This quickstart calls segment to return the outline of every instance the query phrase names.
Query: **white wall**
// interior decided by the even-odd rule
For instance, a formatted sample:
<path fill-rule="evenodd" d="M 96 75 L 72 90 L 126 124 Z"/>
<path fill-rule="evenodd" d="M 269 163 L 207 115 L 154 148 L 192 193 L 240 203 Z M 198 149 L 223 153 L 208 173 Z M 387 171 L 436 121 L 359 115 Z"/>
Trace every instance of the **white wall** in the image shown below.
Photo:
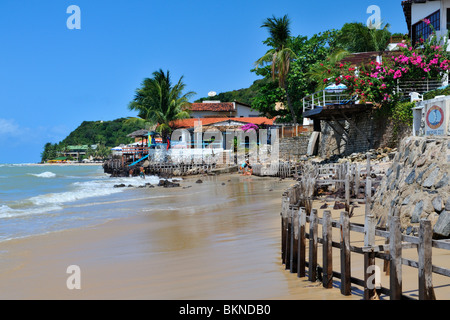
<path fill-rule="evenodd" d="M 412 7 L 411 22 L 411 26 L 419 22 L 431 14 L 440 9 L 440 31 L 437 31 L 436 34 L 438 38 L 442 37 L 447 36 L 447 8 L 450 8 L 450 0 L 442 0 L 438 1 L 428 1 L 425 3 L 413 3 Z M 450 51 L 450 45 L 447 50 Z"/>
<path fill-rule="evenodd" d="M 191 113 L 191 117 L 194 118 L 214 117 L 229 117 L 231 113 L 232 118 L 233 117 L 235 117 L 235 113 L 233 110 L 230 114 L 230 112 L 223 112 L 205 111 L 192 111 Z"/>
<path fill-rule="evenodd" d="M 441 5 L 441 1 L 428 1 L 425 3 L 413 3 L 412 7 L 411 24 L 413 25 L 420 21 L 426 17 L 440 9 L 441 9 Z M 441 30 L 442 28 L 442 11 L 441 13 Z M 449 2 L 444 0 L 443 2 Z"/>
<path fill-rule="evenodd" d="M 236 103 L 235 106 L 237 112 L 236 115 L 237 118 L 242 117 L 249 117 L 254 116 L 258 116 L 261 114 L 257 111 L 253 110 L 249 107 Z"/>

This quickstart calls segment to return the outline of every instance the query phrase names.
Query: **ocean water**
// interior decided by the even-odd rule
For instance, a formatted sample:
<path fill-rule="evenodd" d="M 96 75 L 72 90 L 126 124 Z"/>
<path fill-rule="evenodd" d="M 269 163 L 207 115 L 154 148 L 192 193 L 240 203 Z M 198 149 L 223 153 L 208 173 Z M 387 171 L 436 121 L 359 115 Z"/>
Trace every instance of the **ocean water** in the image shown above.
<path fill-rule="evenodd" d="M 124 178 L 110 178 L 108 174 L 104 174 L 101 166 L 42 166 L 22 164 L 0 164 L 0 242 L 20 238 L 52 232 L 94 225 L 129 215 L 130 211 L 125 200 L 136 195 L 135 188 L 114 188 L 114 185 L 119 184 L 138 186 L 148 183 L 157 184 L 160 178 L 154 176 L 143 179 L 138 177 Z"/>

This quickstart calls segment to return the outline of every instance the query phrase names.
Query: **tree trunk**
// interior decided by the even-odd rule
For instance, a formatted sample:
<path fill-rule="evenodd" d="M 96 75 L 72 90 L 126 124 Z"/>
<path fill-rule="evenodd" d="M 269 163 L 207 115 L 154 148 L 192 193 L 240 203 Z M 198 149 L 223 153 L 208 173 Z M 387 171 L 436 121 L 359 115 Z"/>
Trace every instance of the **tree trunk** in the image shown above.
<path fill-rule="evenodd" d="M 288 107 L 290 111 L 292 118 L 293 124 L 297 124 L 297 117 L 293 106 L 292 103 L 291 99 L 288 92 L 288 87 L 286 83 L 284 86 L 284 87 L 286 94 L 286 96 Z"/>

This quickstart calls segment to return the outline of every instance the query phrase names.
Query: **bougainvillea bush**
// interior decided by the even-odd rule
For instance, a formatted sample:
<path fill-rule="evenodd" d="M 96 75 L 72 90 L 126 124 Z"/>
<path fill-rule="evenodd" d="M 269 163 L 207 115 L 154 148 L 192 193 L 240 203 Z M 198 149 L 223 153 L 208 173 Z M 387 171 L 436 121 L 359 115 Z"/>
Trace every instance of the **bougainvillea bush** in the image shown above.
<path fill-rule="evenodd" d="M 400 51 L 395 51 L 391 54 L 383 57 L 383 62 L 371 62 L 370 64 L 357 69 L 347 64 L 341 63 L 336 65 L 332 73 L 332 77 L 323 80 L 327 83 L 345 84 L 348 88 L 347 92 L 353 95 L 357 95 L 361 103 L 370 102 L 379 107 L 390 105 L 397 103 L 400 98 L 397 94 L 397 86 L 400 81 L 412 81 L 416 82 L 428 79 L 441 80 L 446 74 L 450 67 L 449 55 L 442 43 L 446 43 L 444 39 L 439 40 L 435 37 L 428 41 L 420 40 L 415 47 L 407 43 L 402 43 L 398 45 Z"/>
<path fill-rule="evenodd" d="M 256 131 L 260 128 L 255 124 L 251 123 L 249 123 L 245 125 L 240 128 L 245 132 L 251 131 L 252 130 Z"/>

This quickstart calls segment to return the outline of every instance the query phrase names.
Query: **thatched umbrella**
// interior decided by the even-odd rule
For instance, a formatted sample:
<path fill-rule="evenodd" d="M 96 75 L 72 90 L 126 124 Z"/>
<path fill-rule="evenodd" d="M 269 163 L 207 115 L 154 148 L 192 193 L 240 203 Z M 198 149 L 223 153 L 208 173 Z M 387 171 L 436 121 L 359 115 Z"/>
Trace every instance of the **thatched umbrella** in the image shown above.
<path fill-rule="evenodd" d="M 136 138 L 142 138 L 142 148 L 144 145 L 143 143 L 144 139 L 144 138 L 148 138 L 149 132 L 149 131 L 145 129 L 141 129 L 127 135 L 127 137 Z"/>

